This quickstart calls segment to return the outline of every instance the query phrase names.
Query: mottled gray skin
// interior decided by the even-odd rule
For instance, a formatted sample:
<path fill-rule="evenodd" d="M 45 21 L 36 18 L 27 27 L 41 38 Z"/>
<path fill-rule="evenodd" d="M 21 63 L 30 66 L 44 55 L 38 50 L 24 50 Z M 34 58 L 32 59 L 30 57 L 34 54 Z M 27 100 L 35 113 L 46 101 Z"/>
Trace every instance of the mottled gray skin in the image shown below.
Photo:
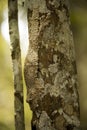
<path fill-rule="evenodd" d="M 11 55 L 13 67 L 14 84 L 14 108 L 15 116 L 14 114 L 15 118 L 15 130 L 25 130 L 24 117 L 24 108 L 23 93 L 23 84 L 22 73 L 21 58 L 21 53 L 19 41 L 19 37 L 18 22 L 18 7 L 17 0 L 8 0 L 8 11 L 9 17 L 8 15 L 9 21 L 9 31 L 11 46 Z"/>
<path fill-rule="evenodd" d="M 73 38 L 72 33 L 70 29 L 70 22 L 68 10 L 68 5 L 66 1 L 64 0 L 29 0 L 28 2 L 27 0 L 28 11 L 29 33 L 29 37 L 30 43 L 28 53 L 26 57 L 24 71 L 24 75 L 27 88 L 27 101 L 30 105 L 31 109 L 33 112 L 32 126 L 32 130 L 80 130 L 79 111 L 78 94 L 77 89 L 78 85 L 77 80 L 77 76 L 75 58 L 74 49 Z"/>

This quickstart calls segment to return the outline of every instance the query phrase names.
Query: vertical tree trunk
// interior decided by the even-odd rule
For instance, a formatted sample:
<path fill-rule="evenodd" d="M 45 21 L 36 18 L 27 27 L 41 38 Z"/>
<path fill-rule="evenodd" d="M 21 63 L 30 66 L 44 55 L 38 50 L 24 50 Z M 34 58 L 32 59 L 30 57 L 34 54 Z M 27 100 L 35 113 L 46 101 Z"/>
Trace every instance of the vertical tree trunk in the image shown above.
<path fill-rule="evenodd" d="M 80 130 L 79 112 L 79 108 L 77 86 L 78 88 L 77 78 L 76 65 L 75 60 L 74 49 L 73 38 L 72 33 L 70 29 L 70 22 L 68 9 L 68 5 L 66 1 L 67 0 L 29 0 L 27 4 L 28 6 L 28 18 L 29 26 L 30 44 L 27 56 L 26 56 L 24 72 L 25 80 L 27 88 L 27 101 L 30 105 L 31 109 L 33 112 L 32 126 L 32 130 Z"/>
<path fill-rule="evenodd" d="M 15 102 L 14 100 L 15 117 L 15 130 L 25 130 L 24 119 L 24 108 L 23 93 L 23 83 L 22 74 L 21 59 L 21 53 L 19 41 L 19 37 L 18 24 L 18 13 L 17 0 L 8 0 L 9 17 L 9 31 L 11 43 L 11 54 L 13 66 L 14 82 L 14 98 Z"/>

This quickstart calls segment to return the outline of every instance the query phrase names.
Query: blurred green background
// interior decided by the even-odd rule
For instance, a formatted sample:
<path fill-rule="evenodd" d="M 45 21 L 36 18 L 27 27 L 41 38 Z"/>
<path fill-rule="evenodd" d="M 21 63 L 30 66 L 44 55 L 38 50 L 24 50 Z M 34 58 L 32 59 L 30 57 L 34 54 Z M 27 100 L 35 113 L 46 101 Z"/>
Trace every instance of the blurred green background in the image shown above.
<path fill-rule="evenodd" d="M 8 22 L 7 16 L 8 18 L 7 7 L 7 0 L 0 0 L 0 130 L 12 130 L 16 129 L 14 127 L 14 102 L 13 91 L 14 93 L 13 86 L 13 76 L 11 59 L 10 54 L 10 45 L 8 31 Z M 76 56 L 77 64 L 78 76 L 79 86 L 80 102 L 81 120 L 81 125 L 83 129 L 81 130 L 87 130 L 87 1 L 85 0 L 70 0 L 70 11 L 71 21 L 72 25 L 71 26 L 73 33 L 75 45 Z M 24 64 L 24 59 L 27 51 L 28 41 L 28 31 L 26 25 L 25 27 L 25 23 L 27 26 L 26 14 L 22 7 L 21 9 L 20 7 L 19 20 L 19 26 L 20 34 L 21 40 L 20 38 L 21 43 L 22 55 L 22 60 Z M 25 98 L 25 114 L 26 130 L 30 130 L 30 126 L 31 114 L 28 104 L 26 102 L 26 89 L 24 90 Z"/>

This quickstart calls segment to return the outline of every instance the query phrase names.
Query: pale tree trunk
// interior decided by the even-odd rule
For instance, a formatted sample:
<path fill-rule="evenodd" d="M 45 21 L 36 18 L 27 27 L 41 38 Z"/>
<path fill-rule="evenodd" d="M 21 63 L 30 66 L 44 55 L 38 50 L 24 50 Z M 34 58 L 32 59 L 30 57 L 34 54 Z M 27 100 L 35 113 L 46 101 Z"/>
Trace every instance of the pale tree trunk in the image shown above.
<path fill-rule="evenodd" d="M 24 108 L 23 93 L 23 84 L 22 73 L 21 58 L 21 54 L 19 41 L 19 37 L 18 22 L 18 7 L 17 0 L 8 0 L 8 4 L 9 16 L 9 30 L 11 45 L 11 55 L 13 66 L 14 83 L 14 102 L 15 118 L 15 130 L 25 130 L 24 117 Z"/>
<path fill-rule="evenodd" d="M 79 101 L 77 89 L 78 85 L 77 78 L 76 65 L 74 51 L 74 46 L 72 33 L 70 29 L 70 22 L 68 8 L 68 3 L 64 0 L 29 0 L 28 2 L 27 0 L 28 9 L 28 13 L 29 33 L 30 38 L 29 36 L 30 43 L 28 53 L 26 57 L 25 64 L 24 72 L 25 80 L 27 88 L 27 101 L 30 105 L 32 112 L 33 110 L 32 126 L 32 130 L 80 130 L 79 111 L 79 104 L 78 99 Z"/>

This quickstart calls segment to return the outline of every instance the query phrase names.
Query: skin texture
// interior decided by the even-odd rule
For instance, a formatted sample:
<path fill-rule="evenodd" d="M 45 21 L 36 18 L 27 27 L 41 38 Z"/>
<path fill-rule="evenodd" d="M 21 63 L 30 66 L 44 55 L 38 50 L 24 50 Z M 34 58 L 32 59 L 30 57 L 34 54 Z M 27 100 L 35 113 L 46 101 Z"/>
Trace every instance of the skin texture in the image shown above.
<path fill-rule="evenodd" d="M 21 59 L 21 54 L 19 41 L 19 37 L 18 22 L 18 13 L 17 0 L 8 0 L 8 8 L 9 18 L 8 16 L 9 20 L 9 30 L 11 45 L 11 55 L 13 67 L 14 84 L 14 102 L 15 118 L 15 130 L 25 130 L 24 117 L 24 108 L 23 93 L 23 83 L 22 74 Z"/>
<path fill-rule="evenodd" d="M 33 113 L 32 126 L 32 130 L 80 130 L 79 111 L 79 101 L 77 89 L 78 85 L 77 79 L 77 75 L 74 50 L 73 38 L 72 33 L 70 29 L 70 25 L 69 12 L 68 5 L 67 1 L 63 0 L 30 0 L 28 1 L 27 2 L 28 12 L 29 34 L 29 39 L 30 43 L 28 53 L 25 60 L 24 75 L 27 88 L 27 101 L 29 104 Z"/>

